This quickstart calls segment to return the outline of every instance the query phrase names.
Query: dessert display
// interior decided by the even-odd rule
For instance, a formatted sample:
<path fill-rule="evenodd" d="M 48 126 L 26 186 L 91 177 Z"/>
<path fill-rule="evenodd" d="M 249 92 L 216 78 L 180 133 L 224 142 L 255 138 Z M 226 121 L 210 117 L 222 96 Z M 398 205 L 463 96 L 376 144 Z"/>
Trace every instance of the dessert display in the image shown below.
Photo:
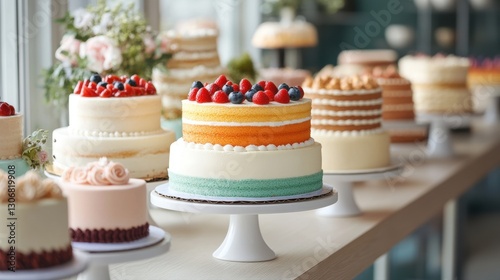
<path fill-rule="evenodd" d="M 149 231 L 146 194 L 146 182 L 141 179 L 131 179 L 128 171 L 122 164 L 113 162 L 101 157 L 99 161 L 90 163 L 83 167 L 69 167 L 62 175 L 61 188 L 68 199 L 69 211 L 69 226 L 72 240 L 76 242 L 103 243 L 120 243 L 133 241 L 148 236 Z"/>
<path fill-rule="evenodd" d="M 29 166 L 26 161 L 22 158 L 23 146 L 23 116 L 17 113 L 17 115 L 14 107 L 6 102 L 0 101 L 0 133 L 0 158 L 0 169 L 6 172 L 10 170 L 14 170 L 16 176 L 21 176 L 29 170 Z M 9 166 L 14 166 L 14 168 L 9 168 Z"/>
<path fill-rule="evenodd" d="M 416 113 L 466 113 L 471 112 L 472 108 L 471 95 L 467 86 L 467 73 L 469 66 L 469 59 L 450 55 L 449 56 L 437 55 L 433 57 L 422 55 L 408 55 L 400 59 L 399 64 L 400 75 L 412 82 L 413 98 Z"/>
<path fill-rule="evenodd" d="M 73 254 L 70 237 L 68 230 L 68 208 L 67 199 L 63 197 L 59 187 L 52 179 L 43 179 L 34 171 L 29 171 L 22 176 L 14 176 L 10 169 L 5 172 L 0 169 L 0 217 L 7 225 L 0 228 L 0 271 L 13 271 L 38 269 L 52 267 L 66 263 L 73 259 Z"/>
<path fill-rule="evenodd" d="M 371 50 L 345 50 L 340 53 L 338 57 L 338 65 L 357 65 L 366 68 L 370 69 L 377 66 L 384 67 L 395 64 L 397 60 L 397 54 L 394 50 L 386 49 L 375 49 Z"/>
<path fill-rule="evenodd" d="M 471 63 L 467 77 L 467 83 L 472 95 L 473 110 L 477 113 L 481 113 L 485 111 L 489 102 L 492 102 L 493 97 L 500 96 L 500 58 L 487 58 L 485 59 L 471 59 Z"/>
<path fill-rule="evenodd" d="M 354 76 L 341 78 L 323 75 L 325 76 L 317 76 L 312 80 L 307 80 L 303 85 L 306 98 L 312 99 L 312 105 L 311 136 L 322 145 L 322 167 L 325 172 L 334 172 L 348 170 L 359 170 L 385 167 L 390 164 L 389 142 L 389 134 L 381 128 L 382 118 L 382 89 L 371 76 Z"/>
<path fill-rule="evenodd" d="M 421 141 L 426 139 L 427 135 L 427 131 L 426 127 L 418 126 L 414 123 L 415 118 L 411 84 L 408 80 L 401 77 L 394 66 L 388 66 L 387 68 L 375 67 L 372 72 L 375 79 L 382 89 L 382 113 L 383 125 L 391 136 L 391 142 L 395 143 Z"/>
<path fill-rule="evenodd" d="M 310 120 L 311 100 L 303 98 L 303 90 L 299 87 L 291 87 L 286 84 L 276 85 L 270 81 L 261 81 L 253 85 L 246 78 L 237 83 L 230 82 L 222 75 L 213 83 L 205 85 L 199 81 L 194 82 L 187 99 L 182 101 L 183 107 L 183 137 L 174 142 L 171 147 L 169 174 L 169 184 L 172 191 L 184 194 L 216 198 L 243 198 L 247 200 L 315 194 L 322 190 L 321 146 L 310 137 Z"/>
<path fill-rule="evenodd" d="M 271 81 L 276 84 L 285 83 L 291 85 L 299 85 L 303 83 L 306 78 L 311 76 L 310 71 L 302 69 L 284 68 L 267 68 L 259 70 L 259 76 L 261 80 Z"/>
<path fill-rule="evenodd" d="M 129 78 L 110 75 L 103 77 L 95 74 L 88 80 L 80 81 L 75 88 L 74 93 L 69 96 L 69 126 L 53 130 L 53 172 L 59 176 L 67 168 L 71 166 L 77 166 L 81 167 L 102 157 L 121 163 L 127 167 L 131 177 L 150 180 L 167 178 L 167 173 L 170 145 L 175 139 L 175 132 L 163 130 L 160 125 L 161 101 L 152 83 L 134 75 Z"/>
<path fill-rule="evenodd" d="M 215 80 L 224 69 L 221 65 L 218 53 L 217 46 L 218 30 L 214 28 L 200 27 L 184 28 L 174 30 L 170 30 L 164 34 L 171 43 L 171 47 L 174 52 L 171 58 L 166 65 L 166 71 L 159 68 L 153 70 L 153 82 L 162 98 L 163 110 L 163 117 L 168 120 L 177 119 L 181 117 L 181 101 L 189 90 L 193 80 Z"/>

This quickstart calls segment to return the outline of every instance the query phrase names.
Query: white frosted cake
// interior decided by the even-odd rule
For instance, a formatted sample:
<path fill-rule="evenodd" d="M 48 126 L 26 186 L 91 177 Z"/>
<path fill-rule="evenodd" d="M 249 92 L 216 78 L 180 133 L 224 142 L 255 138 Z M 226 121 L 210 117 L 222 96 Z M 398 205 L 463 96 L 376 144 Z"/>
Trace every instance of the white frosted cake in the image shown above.
<path fill-rule="evenodd" d="M 68 207 L 67 202 L 57 184 L 50 179 L 43 179 L 34 171 L 27 172 L 24 176 L 13 178 L 10 170 L 6 172 L 0 170 L 0 218 L 5 223 L 0 229 L 0 271 L 9 270 L 13 271 L 22 270 L 29 270 L 52 267 L 66 263 L 72 260 L 73 256 L 70 237 L 68 230 Z"/>
<path fill-rule="evenodd" d="M 87 96 L 83 93 L 69 95 L 69 126 L 53 130 L 53 162 L 54 172 L 59 175 L 67 168 L 71 166 L 83 166 L 102 157 L 106 157 L 114 161 L 122 163 L 130 172 L 131 177 L 144 179 L 148 180 L 166 178 L 167 174 L 170 144 L 175 140 L 175 133 L 171 131 L 165 131 L 160 126 L 161 103 L 160 96 L 152 89 L 148 95 L 131 95 L 126 93 L 141 87 L 124 85 L 125 90 L 116 90 L 127 82 L 115 82 L 113 97 Z M 120 96 L 124 91 L 127 96 Z"/>
<path fill-rule="evenodd" d="M 15 110 L 13 106 L 5 102 L 0 102 L 0 133 L 0 158 L 0 169 L 6 172 L 9 170 L 9 166 L 14 166 L 13 170 L 17 176 L 21 176 L 29 170 L 29 167 L 26 161 L 22 158 L 23 140 L 23 118 L 21 114 L 15 112 Z"/>
<path fill-rule="evenodd" d="M 381 128 L 382 116 L 382 90 L 373 78 L 366 76 L 361 77 L 357 76 L 338 78 L 324 75 L 315 77 L 313 81 L 306 81 L 303 85 L 306 97 L 312 99 L 312 107 L 311 136 L 322 145 L 322 167 L 325 172 L 334 172 L 348 170 L 359 170 L 385 167 L 390 164 L 389 144 L 390 144 L 389 134 Z"/>

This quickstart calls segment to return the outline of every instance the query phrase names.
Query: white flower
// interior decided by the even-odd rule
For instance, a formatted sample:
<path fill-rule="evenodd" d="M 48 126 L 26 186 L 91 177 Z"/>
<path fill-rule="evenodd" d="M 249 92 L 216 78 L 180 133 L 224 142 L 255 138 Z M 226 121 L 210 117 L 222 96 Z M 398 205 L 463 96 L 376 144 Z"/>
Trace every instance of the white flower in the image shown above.
<path fill-rule="evenodd" d="M 62 62 L 67 62 L 73 65 L 77 64 L 77 58 L 79 54 L 80 49 L 81 41 L 76 39 L 74 34 L 66 34 L 62 38 L 60 47 L 56 50 L 55 55 L 56 59 L 60 60 Z"/>
<path fill-rule="evenodd" d="M 93 33 L 94 31 L 94 34 L 103 34 L 107 32 L 109 27 L 113 24 L 113 20 L 110 13 L 105 13 L 101 18 L 101 20 L 99 24 L 93 27 L 92 28 Z"/>
<path fill-rule="evenodd" d="M 120 49 L 118 47 L 117 42 L 110 38 L 105 36 L 97 36 L 91 38 L 81 45 L 80 52 L 80 56 L 88 59 L 88 69 L 95 72 L 100 73 L 107 70 L 114 68 L 120 65 L 122 61 L 122 57 Z"/>
<path fill-rule="evenodd" d="M 79 29 L 84 28 L 88 28 L 92 26 L 92 22 L 94 18 L 93 14 L 86 11 L 86 10 L 82 8 L 76 10 L 73 15 L 74 17 L 74 23 L 75 28 Z"/>
<path fill-rule="evenodd" d="M 145 53 L 149 55 L 155 52 L 156 48 L 156 44 L 154 40 L 151 35 L 146 35 L 143 39 L 143 40 L 145 47 Z"/>

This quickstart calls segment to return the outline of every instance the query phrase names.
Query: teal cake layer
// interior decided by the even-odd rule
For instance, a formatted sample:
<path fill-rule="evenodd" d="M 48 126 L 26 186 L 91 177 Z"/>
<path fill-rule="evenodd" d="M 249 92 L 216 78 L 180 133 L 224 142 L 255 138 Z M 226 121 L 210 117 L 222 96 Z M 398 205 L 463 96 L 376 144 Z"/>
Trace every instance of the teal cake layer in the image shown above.
<path fill-rule="evenodd" d="M 172 190 L 180 192 L 205 196 L 220 197 L 242 197 L 249 198 L 253 197 L 257 198 L 287 196 L 304 194 L 316 191 L 322 188 L 323 171 L 314 174 L 305 176 L 279 179 L 259 180 L 248 179 L 242 180 L 214 179 L 194 177 L 177 174 L 169 171 L 169 185 Z"/>
<path fill-rule="evenodd" d="M 2 170 L 8 174 L 9 170 L 14 170 L 14 174 L 16 178 L 23 175 L 28 171 L 30 170 L 30 168 L 26 161 L 22 158 L 16 158 L 18 159 L 6 160 L 0 160 L 0 170 Z"/>

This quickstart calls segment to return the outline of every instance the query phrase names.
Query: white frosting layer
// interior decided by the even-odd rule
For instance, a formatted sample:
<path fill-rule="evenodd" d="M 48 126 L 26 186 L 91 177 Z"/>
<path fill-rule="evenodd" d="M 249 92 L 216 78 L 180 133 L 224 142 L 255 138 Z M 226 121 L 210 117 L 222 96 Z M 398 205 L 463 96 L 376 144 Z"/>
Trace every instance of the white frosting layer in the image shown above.
<path fill-rule="evenodd" d="M 207 143 L 205 144 L 196 143 L 190 142 L 186 142 L 181 138 L 177 140 L 178 145 L 185 145 L 187 148 L 201 150 L 212 150 L 216 151 L 237 152 L 243 152 L 266 151 L 286 150 L 302 148 L 315 144 L 315 140 L 311 138 L 304 142 L 277 146 L 273 144 L 256 146 L 257 145 L 249 145 L 245 147 L 241 146 L 224 145 Z"/>
<path fill-rule="evenodd" d="M 24 253 L 48 251 L 65 249 L 70 243 L 70 236 L 68 230 L 68 206 L 66 198 L 58 199 L 45 199 L 30 203 L 16 203 L 15 210 L 16 217 L 15 240 L 16 251 Z M 6 203 L 0 203 L 0 219 L 6 223 L 0 229 L 0 248 L 5 251 L 13 244 L 8 244 L 9 229 L 6 225 L 9 217 Z"/>
<path fill-rule="evenodd" d="M 320 89 L 304 88 L 304 91 L 308 93 L 309 94 L 330 95 L 344 96 L 359 95 L 364 95 L 378 93 L 382 91 L 383 90 L 379 87 L 374 89 L 348 90 L 336 90 Z"/>
<path fill-rule="evenodd" d="M 322 166 L 325 173 L 335 171 L 350 170 L 367 169 L 384 167 L 390 165 L 390 156 L 389 147 L 390 143 L 389 134 L 384 131 L 376 133 L 368 133 L 360 135 L 343 135 L 340 137 L 330 135 L 326 135 L 312 131 L 312 137 L 322 145 Z"/>
<path fill-rule="evenodd" d="M 177 60 L 192 60 L 207 59 L 218 58 L 218 54 L 217 51 L 209 51 L 195 52 L 191 52 L 179 51 L 181 52 L 176 52 L 173 57 Z"/>
<path fill-rule="evenodd" d="M 407 55 L 399 60 L 399 68 L 401 76 L 402 76 L 411 81 L 412 84 L 437 84 L 441 83 L 462 84 L 466 83 L 467 74 L 469 66 L 469 58 L 452 56 L 442 57 L 434 58 L 436 57 L 414 56 Z"/>
<path fill-rule="evenodd" d="M 415 111 L 420 112 L 431 112 L 435 111 L 444 112 L 466 112 L 471 110 L 472 108 L 471 94 L 467 88 L 452 88 L 446 89 L 440 88 L 418 87 L 414 87 L 414 93 L 413 100 L 414 98 Z"/>
<path fill-rule="evenodd" d="M 0 160 L 3 160 L 19 158 L 21 155 L 22 150 L 23 132 L 23 119 L 22 115 L 18 114 L 13 116 L 0 116 Z"/>
<path fill-rule="evenodd" d="M 186 124 L 196 125 L 217 126 L 234 126 L 238 127 L 245 126 L 265 126 L 276 127 L 306 122 L 312 119 L 311 117 L 301 118 L 303 119 L 289 120 L 285 120 L 277 122 L 219 122 L 201 121 L 193 120 L 183 117 L 182 122 Z M 258 104 L 254 106 L 259 106 Z"/>
<path fill-rule="evenodd" d="M 313 119 L 311 122 L 312 125 L 341 125 L 339 126 L 346 125 L 355 125 L 353 126 L 362 125 L 369 125 L 374 124 L 381 123 L 382 119 L 380 118 L 376 118 L 374 119 L 366 119 L 346 120 L 341 120 L 321 119 Z"/>
<path fill-rule="evenodd" d="M 327 99 L 314 99 L 312 100 L 312 104 L 321 105 L 342 106 L 348 107 L 353 106 L 367 106 L 378 105 L 382 104 L 382 100 L 381 98 L 379 99 L 368 100 L 352 101 L 343 101 Z"/>
<path fill-rule="evenodd" d="M 384 129 L 380 128 L 376 128 L 376 129 L 367 130 L 341 131 L 336 131 L 320 129 L 311 129 L 311 134 L 324 136 L 343 137 L 351 137 L 362 136 L 372 134 L 382 133 Z"/>
<path fill-rule="evenodd" d="M 216 29 L 206 28 L 193 28 L 193 29 L 171 30 L 169 30 L 165 33 L 167 37 L 172 38 L 186 39 L 187 40 L 192 39 L 196 39 L 206 37 L 213 37 L 218 35 L 218 31 Z"/>
<path fill-rule="evenodd" d="M 154 131 L 150 131 L 144 132 L 146 131 L 130 132 L 122 132 L 114 131 L 116 132 L 97 131 L 93 131 L 74 129 L 70 127 L 69 128 L 69 133 L 73 135 L 80 136 L 104 137 L 121 137 L 119 138 L 126 137 L 131 137 L 146 136 L 151 135 L 160 134 L 164 132 L 165 131 L 161 129 Z"/>
<path fill-rule="evenodd" d="M 382 110 L 358 110 L 342 111 L 326 110 L 316 109 L 312 109 L 311 112 L 312 115 L 329 116 L 336 116 L 340 117 L 349 116 L 374 116 L 382 114 Z"/>
<path fill-rule="evenodd" d="M 169 171 L 182 175 L 202 178 L 240 180 L 247 179 L 277 179 L 311 175 L 321 171 L 321 146 L 317 143 L 301 148 L 294 149 L 267 151 L 254 151 L 240 152 L 209 149 L 199 149 L 186 144 L 183 140 L 180 139 L 172 144 L 171 149 Z"/>
<path fill-rule="evenodd" d="M 168 69 L 168 76 L 175 78 L 184 79 L 190 78 L 194 79 L 197 77 L 209 75 L 218 75 L 221 73 L 225 72 L 225 68 L 222 66 L 212 67 L 208 67 L 200 65 L 193 68 L 185 69 Z"/>

